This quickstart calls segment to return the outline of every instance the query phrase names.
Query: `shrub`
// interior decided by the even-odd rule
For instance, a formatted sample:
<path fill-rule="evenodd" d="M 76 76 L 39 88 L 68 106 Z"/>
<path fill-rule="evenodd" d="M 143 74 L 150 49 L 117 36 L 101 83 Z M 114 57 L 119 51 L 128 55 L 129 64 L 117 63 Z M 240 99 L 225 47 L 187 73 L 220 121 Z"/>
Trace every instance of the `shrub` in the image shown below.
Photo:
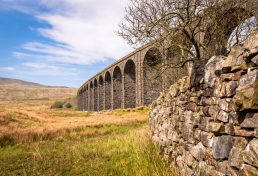
<path fill-rule="evenodd" d="M 70 102 L 69 102 L 64 105 L 66 109 L 67 108 L 72 108 L 72 106 Z"/>
<path fill-rule="evenodd" d="M 60 101 L 56 101 L 56 103 L 55 101 L 53 105 L 51 105 L 51 107 L 52 109 L 57 108 L 63 108 L 64 102 Z"/>

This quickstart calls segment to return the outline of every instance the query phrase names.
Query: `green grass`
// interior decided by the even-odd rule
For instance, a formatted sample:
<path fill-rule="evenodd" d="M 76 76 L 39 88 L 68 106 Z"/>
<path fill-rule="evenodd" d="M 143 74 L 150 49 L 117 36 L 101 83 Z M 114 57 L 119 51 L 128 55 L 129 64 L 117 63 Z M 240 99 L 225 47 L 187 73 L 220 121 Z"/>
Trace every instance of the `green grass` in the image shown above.
<path fill-rule="evenodd" d="M 0 148 L 0 176 L 11 175 L 77 175 L 100 176 L 110 175 L 115 176 L 149 176 L 153 175 L 157 176 L 176 175 L 176 170 L 169 167 L 162 160 L 159 155 L 158 149 L 152 144 L 147 134 L 146 123 L 136 123 L 136 124 L 124 126 L 110 126 L 90 127 L 80 128 L 76 130 L 69 131 L 57 137 L 45 140 L 24 144 L 19 144 L 11 146 L 7 146 Z"/>
<path fill-rule="evenodd" d="M 145 114 L 149 112 L 149 108 L 147 107 L 138 107 L 140 108 L 135 108 L 121 109 L 116 109 L 111 112 L 113 114 L 122 114 L 120 115 L 125 114 L 126 114 L 130 112 L 136 112 L 140 113 Z"/>

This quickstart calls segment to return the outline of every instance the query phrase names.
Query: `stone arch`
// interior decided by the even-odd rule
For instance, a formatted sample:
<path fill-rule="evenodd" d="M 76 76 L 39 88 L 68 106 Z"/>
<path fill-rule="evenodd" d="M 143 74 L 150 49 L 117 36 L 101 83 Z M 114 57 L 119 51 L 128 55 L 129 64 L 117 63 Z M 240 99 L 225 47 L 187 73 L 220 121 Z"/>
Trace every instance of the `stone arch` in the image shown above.
<path fill-rule="evenodd" d="M 104 85 L 105 83 L 105 109 L 111 109 L 111 97 L 112 99 L 111 94 L 111 75 L 109 71 L 108 70 L 105 74 Z"/>
<path fill-rule="evenodd" d="M 153 47 L 154 48 L 150 48 L 146 53 L 143 62 L 143 95 L 144 105 L 149 105 L 154 100 L 158 98 L 163 87 L 162 84 L 163 83 L 162 78 L 162 72 L 161 74 L 162 68 L 162 56 L 160 52 L 157 48 Z"/>
<path fill-rule="evenodd" d="M 128 60 L 125 65 L 124 70 L 124 103 L 125 108 L 135 108 L 136 106 L 136 67 L 134 61 L 130 60 Z"/>
<path fill-rule="evenodd" d="M 94 111 L 94 88 L 92 80 L 90 83 L 90 110 L 93 111 Z"/>
<path fill-rule="evenodd" d="M 102 74 L 99 78 L 99 111 L 100 111 L 104 109 L 104 82 Z"/>
<path fill-rule="evenodd" d="M 96 78 L 94 81 L 94 111 L 98 111 L 98 83 Z"/>
<path fill-rule="evenodd" d="M 175 68 L 168 67 L 170 66 L 174 66 L 183 61 L 182 58 L 186 60 L 188 59 L 188 57 L 184 52 L 183 54 L 181 50 L 178 46 L 174 46 L 166 49 L 164 53 L 163 60 L 164 64 L 168 66 L 166 67 L 165 65 L 164 72 L 162 73 L 163 77 L 163 85 L 163 89 L 167 89 L 178 80 L 184 76 L 187 76 L 187 68 L 186 66 Z M 188 45 L 186 44 L 185 44 L 186 46 Z M 184 56 L 181 55 L 184 54 Z"/>
<path fill-rule="evenodd" d="M 116 66 L 113 72 L 113 109 L 117 109 L 122 108 L 122 73 L 120 67 Z"/>

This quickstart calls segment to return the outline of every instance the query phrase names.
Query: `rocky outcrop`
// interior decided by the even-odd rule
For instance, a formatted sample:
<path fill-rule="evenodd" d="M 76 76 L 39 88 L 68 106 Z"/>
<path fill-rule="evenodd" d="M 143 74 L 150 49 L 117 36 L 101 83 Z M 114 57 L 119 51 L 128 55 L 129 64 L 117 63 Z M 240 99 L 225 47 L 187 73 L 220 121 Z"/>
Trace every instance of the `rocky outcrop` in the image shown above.
<path fill-rule="evenodd" d="M 255 29 L 249 38 L 243 45 L 234 47 L 227 57 L 221 56 L 213 56 L 206 64 L 204 68 L 200 66 L 204 63 L 198 62 L 194 64 L 191 75 L 181 79 L 171 86 L 168 92 L 162 94 L 152 105 L 150 115 L 150 126 L 152 139 L 156 144 L 160 146 L 164 158 L 169 162 L 177 164 L 184 174 L 189 175 L 196 175 L 200 174 L 213 176 L 214 175 L 258 175 L 258 64 L 257 60 L 258 56 L 258 29 Z"/>

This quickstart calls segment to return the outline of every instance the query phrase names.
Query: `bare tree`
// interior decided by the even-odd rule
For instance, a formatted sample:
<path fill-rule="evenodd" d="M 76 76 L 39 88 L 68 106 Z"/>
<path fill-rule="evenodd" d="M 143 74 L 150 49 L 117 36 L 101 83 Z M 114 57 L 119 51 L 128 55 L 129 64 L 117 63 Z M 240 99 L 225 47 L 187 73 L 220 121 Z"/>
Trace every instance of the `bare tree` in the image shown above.
<path fill-rule="evenodd" d="M 225 45 L 225 36 L 220 34 L 229 33 L 241 22 L 252 15 L 253 11 L 257 10 L 257 0 L 177 0 L 131 0 L 130 4 L 126 9 L 126 14 L 123 21 L 120 25 L 119 35 L 125 39 L 128 43 L 137 47 L 138 46 L 148 44 L 154 44 L 158 46 L 162 46 L 166 51 L 169 49 L 174 51 L 177 55 L 179 62 L 174 63 L 173 67 L 179 67 L 184 66 L 187 62 L 204 58 L 204 53 L 209 51 L 206 49 L 212 45 Z M 222 53 L 225 46 L 217 46 L 216 50 Z M 254 9 L 248 8 L 248 12 L 243 10 L 243 6 L 247 4 Z"/>
<path fill-rule="evenodd" d="M 168 86 L 174 82 L 179 78 L 187 74 L 185 67 L 190 63 L 200 60 L 208 60 L 211 56 L 216 55 L 227 54 L 233 45 L 241 43 L 250 33 L 250 29 L 258 24 L 256 23 L 246 23 L 245 20 L 257 14 L 258 4 L 258 0 L 130 0 L 130 4 L 126 9 L 126 14 L 123 21 L 120 25 L 119 35 L 131 45 L 138 47 L 144 45 L 156 46 L 161 52 L 162 59 L 156 59 L 155 52 L 153 53 L 144 66 L 146 84 L 153 88 L 149 88 L 149 92 L 156 90 L 162 79 L 165 79 Z"/>

